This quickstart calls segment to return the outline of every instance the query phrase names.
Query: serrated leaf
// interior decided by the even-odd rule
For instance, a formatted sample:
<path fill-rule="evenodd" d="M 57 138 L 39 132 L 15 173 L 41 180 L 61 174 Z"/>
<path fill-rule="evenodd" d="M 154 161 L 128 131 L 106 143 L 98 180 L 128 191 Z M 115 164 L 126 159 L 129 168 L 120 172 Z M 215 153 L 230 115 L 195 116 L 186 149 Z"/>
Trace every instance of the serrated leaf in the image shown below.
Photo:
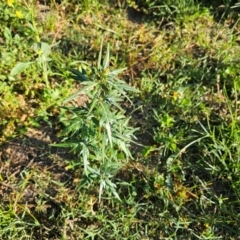
<path fill-rule="evenodd" d="M 113 183 L 113 182 L 108 179 L 106 179 L 106 182 L 111 191 L 118 200 L 121 201 L 120 197 L 116 191 L 116 186 L 117 188 L 116 184 Z"/>

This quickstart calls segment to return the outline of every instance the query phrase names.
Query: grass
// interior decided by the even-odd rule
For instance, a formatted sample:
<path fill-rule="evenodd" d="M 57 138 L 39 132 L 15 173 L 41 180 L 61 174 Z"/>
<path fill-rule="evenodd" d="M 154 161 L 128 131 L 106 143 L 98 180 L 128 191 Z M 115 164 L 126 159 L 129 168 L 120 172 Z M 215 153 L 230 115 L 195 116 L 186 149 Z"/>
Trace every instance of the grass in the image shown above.
<path fill-rule="evenodd" d="M 239 5 L 229 1 L 215 1 L 211 3 L 203 1 L 150 1 L 90 1 L 51 1 L 41 4 L 36 1 L 10 0 L 0 3 L 1 12 L 0 43 L 1 56 L 0 65 L 0 194 L 1 198 L 0 217 L 0 239 L 206 239 L 239 239 L 239 176 L 240 160 L 239 99 L 240 82 L 239 73 Z"/>

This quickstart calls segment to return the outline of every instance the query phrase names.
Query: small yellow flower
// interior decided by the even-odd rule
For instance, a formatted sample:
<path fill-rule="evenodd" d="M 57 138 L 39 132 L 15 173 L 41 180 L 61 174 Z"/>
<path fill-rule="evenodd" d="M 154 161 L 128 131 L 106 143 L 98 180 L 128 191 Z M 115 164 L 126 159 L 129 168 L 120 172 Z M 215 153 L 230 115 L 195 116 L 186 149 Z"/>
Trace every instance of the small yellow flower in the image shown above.
<path fill-rule="evenodd" d="M 104 70 L 104 74 L 105 76 L 109 74 L 110 70 L 107 68 L 105 69 Z"/>
<path fill-rule="evenodd" d="M 175 91 L 173 94 L 173 99 L 176 101 L 178 97 L 178 92 Z"/>
<path fill-rule="evenodd" d="M 13 6 L 14 0 L 6 0 L 7 5 L 11 7 Z"/>
<path fill-rule="evenodd" d="M 16 11 L 15 14 L 16 17 L 21 19 L 22 17 L 23 19 L 23 15 L 20 11 Z"/>
<path fill-rule="evenodd" d="M 36 51 L 37 55 L 41 56 L 43 53 L 41 49 L 37 49 Z"/>

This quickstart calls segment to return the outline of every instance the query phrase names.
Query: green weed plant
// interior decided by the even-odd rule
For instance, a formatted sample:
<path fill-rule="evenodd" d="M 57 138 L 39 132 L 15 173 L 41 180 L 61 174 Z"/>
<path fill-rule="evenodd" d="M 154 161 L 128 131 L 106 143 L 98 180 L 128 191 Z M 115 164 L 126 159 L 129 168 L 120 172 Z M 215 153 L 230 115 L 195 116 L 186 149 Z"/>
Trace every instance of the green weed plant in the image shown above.
<path fill-rule="evenodd" d="M 79 158 L 79 162 L 74 163 L 74 168 L 79 167 L 83 167 L 84 171 L 84 178 L 82 183 L 90 183 L 97 180 L 100 184 L 99 195 L 100 200 L 104 189 L 108 193 L 112 193 L 119 199 L 116 189 L 116 185 L 111 180 L 122 166 L 128 159 L 132 157 L 130 150 L 130 146 L 134 137 L 134 132 L 138 129 L 130 127 L 129 122 L 130 118 L 125 116 L 121 103 L 124 99 L 130 103 L 129 92 L 137 92 L 139 91 L 130 86 L 123 81 L 118 79 L 117 75 L 123 72 L 126 69 L 120 69 L 110 70 L 110 47 L 108 43 L 105 57 L 102 62 L 102 54 L 103 48 L 102 44 L 99 54 L 97 66 L 90 69 L 90 73 L 87 74 L 88 69 L 81 71 L 70 69 L 76 81 L 80 81 L 83 87 L 69 98 L 65 100 L 65 104 L 81 94 L 86 94 L 88 99 L 84 106 L 72 107 L 65 107 L 66 112 L 61 116 L 60 121 L 66 126 L 61 133 L 61 137 L 64 137 L 63 143 L 55 144 L 56 147 L 65 147 L 70 148 Z"/>

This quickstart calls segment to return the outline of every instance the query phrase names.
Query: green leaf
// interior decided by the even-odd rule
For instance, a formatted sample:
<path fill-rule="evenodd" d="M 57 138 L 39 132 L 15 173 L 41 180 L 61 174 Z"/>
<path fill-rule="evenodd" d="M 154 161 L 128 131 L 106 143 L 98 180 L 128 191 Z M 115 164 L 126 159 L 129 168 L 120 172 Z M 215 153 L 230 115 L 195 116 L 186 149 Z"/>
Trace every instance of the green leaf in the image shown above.
<path fill-rule="evenodd" d="M 87 84 L 87 85 L 88 86 L 84 87 L 75 93 L 73 94 L 69 97 L 62 102 L 65 103 L 69 102 L 73 100 L 79 95 L 83 93 L 88 94 L 89 91 L 90 93 L 90 90 L 94 88 L 98 83 L 90 81 L 87 82 L 83 82 Z"/>
<path fill-rule="evenodd" d="M 112 146 L 112 134 L 111 127 L 109 122 L 108 121 L 105 125 L 105 127 L 107 131 L 108 138 L 110 143 L 111 148 Z"/>
<path fill-rule="evenodd" d="M 74 69 L 68 68 L 70 69 L 66 69 L 73 73 L 73 75 L 71 77 L 75 80 L 82 82 L 83 81 L 88 81 L 89 79 L 85 76 L 86 72 L 83 68 L 83 71 L 81 72 L 79 71 Z"/>
<path fill-rule="evenodd" d="M 156 150 L 156 147 L 154 146 L 145 146 L 142 151 L 142 153 L 144 157 L 148 157 L 151 152 Z"/>
<path fill-rule="evenodd" d="M 106 182 L 102 179 L 100 181 L 99 194 L 99 203 L 101 201 L 101 197 L 103 192 L 103 190 L 106 186 Z"/>
<path fill-rule="evenodd" d="M 103 36 L 101 39 L 101 44 L 99 53 L 98 58 L 98 60 L 97 67 L 99 71 L 101 68 L 101 62 L 102 56 L 103 42 Z"/>
<path fill-rule="evenodd" d="M 67 142 L 64 143 L 50 144 L 50 146 L 55 147 L 69 148 L 73 146 L 73 145 Z"/>
<path fill-rule="evenodd" d="M 102 102 L 100 102 L 100 106 L 99 110 L 102 116 L 100 120 L 100 126 L 102 126 L 106 129 L 108 137 L 110 144 L 111 148 L 112 146 L 112 137 L 111 122 L 113 121 L 114 117 L 114 113 L 110 111 L 109 107 L 106 103 Z"/>
<path fill-rule="evenodd" d="M 92 100 L 94 101 L 91 102 L 91 107 L 90 105 L 89 112 L 88 111 L 89 115 L 95 108 L 99 102 L 100 101 L 96 98 Z"/>
<path fill-rule="evenodd" d="M 114 184 L 111 180 L 107 179 L 106 178 L 106 183 L 108 187 L 109 188 L 110 188 L 111 193 L 113 193 L 116 198 L 120 201 L 121 201 L 121 200 L 117 192 L 116 191 L 116 186 L 117 188 L 116 184 Z"/>
<path fill-rule="evenodd" d="M 116 76 L 126 70 L 128 69 L 126 68 L 119 68 L 121 69 L 117 69 L 110 72 L 109 73 L 108 75 L 111 76 Z"/>
<path fill-rule="evenodd" d="M 17 63 L 15 67 L 11 70 L 10 74 L 11 76 L 15 76 L 19 74 L 25 70 L 32 64 L 34 63 L 32 62 L 23 63 L 25 62 L 19 62 L 21 63 Z"/>
<path fill-rule="evenodd" d="M 108 68 L 109 66 L 110 52 L 110 46 L 108 42 L 107 47 L 107 51 L 105 57 L 103 61 L 103 68 L 104 70 Z"/>
<path fill-rule="evenodd" d="M 89 154 L 89 150 L 87 146 L 83 143 L 81 143 L 82 147 L 82 151 L 81 152 L 83 159 L 84 167 L 84 171 L 87 176 L 88 172 L 88 170 L 87 172 L 89 163 L 88 159 L 90 152 Z"/>

